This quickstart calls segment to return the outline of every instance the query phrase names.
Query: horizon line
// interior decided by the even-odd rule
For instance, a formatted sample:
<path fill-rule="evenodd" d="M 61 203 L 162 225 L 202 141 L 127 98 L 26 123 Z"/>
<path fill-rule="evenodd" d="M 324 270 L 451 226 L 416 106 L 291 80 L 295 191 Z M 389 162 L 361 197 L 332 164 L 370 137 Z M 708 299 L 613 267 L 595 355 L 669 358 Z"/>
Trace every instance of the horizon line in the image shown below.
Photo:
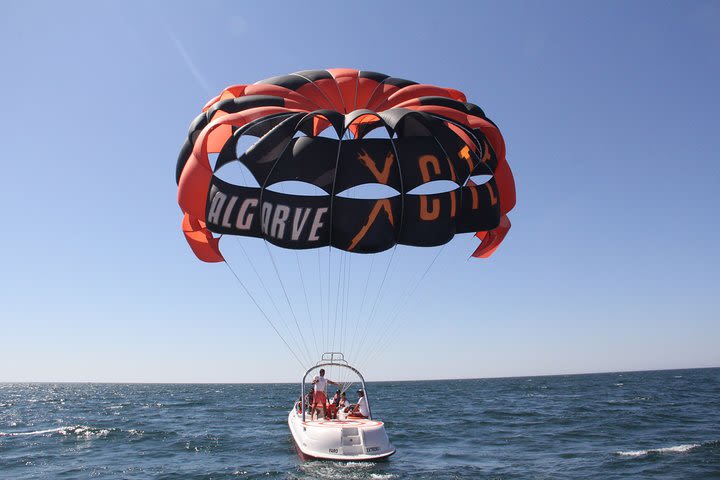
<path fill-rule="evenodd" d="M 542 374 L 476 377 L 437 378 L 419 379 L 408 379 L 400 380 L 394 379 L 365 381 L 369 384 L 385 382 L 421 382 L 485 380 L 531 378 L 546 377 L 575 376 L 631 373 L 664 372 L 687 370 L 697 370 L 720 369 L 720 366 L 702 366 L 700 367 L 685 367 L 654 369 L 603 371 L 568 373 Z M 83 380 L 73 381 L 10 381 L 0 380 L 0 385 L 7 384 L 96 384 L 119 385 L 287 385 L 301 383 L 288 381 L 270 382 L 163 382 L 141 381 L 87 381 Z"/>

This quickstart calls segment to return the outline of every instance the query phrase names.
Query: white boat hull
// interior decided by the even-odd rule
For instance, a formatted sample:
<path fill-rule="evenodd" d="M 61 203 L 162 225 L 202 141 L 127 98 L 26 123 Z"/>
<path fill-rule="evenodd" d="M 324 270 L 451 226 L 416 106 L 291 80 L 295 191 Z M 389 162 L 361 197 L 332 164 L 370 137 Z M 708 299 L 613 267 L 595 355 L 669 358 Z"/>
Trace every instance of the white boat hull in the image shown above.
<path fill-rule="evenodd" d="M 311 420 L 307 417 L 304 423 L 301 415 L 294 407 L 290 412 L 288 418 L 288 425 L 298 450 L 303 457 L 308 458 L 347 461 L 368 461 L 386 458 L 395 453 L 395 449 L 390 443 L 384 427 L 384 423 L 376 420 L 352 418 L 333 420 Z"/>

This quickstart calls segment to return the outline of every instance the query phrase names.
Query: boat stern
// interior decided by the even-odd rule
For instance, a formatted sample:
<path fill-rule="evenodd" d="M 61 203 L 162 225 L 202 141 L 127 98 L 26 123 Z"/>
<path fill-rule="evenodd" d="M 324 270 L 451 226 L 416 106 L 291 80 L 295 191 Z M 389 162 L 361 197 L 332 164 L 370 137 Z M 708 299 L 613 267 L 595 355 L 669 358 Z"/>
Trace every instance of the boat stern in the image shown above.
<path fill-rule="evenodd" d="M 395 449 L 390 443 L 382 421 L 363 419 L 302 421 L 301 417 L 294 410 L 290 412 L 288 423 L 298 450 L 306 457 L 321 459 L 354 461 L 375 460 L 388 457 L 395 453 Z"/>

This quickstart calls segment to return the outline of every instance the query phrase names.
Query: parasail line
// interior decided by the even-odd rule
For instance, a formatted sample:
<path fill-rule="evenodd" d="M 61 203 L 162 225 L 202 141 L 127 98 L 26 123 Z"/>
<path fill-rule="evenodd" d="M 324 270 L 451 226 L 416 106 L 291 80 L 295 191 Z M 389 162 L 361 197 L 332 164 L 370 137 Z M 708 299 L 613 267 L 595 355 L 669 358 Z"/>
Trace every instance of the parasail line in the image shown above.
<path fill-rule="evenodd" d="M 331 272 L 332 242 L 332 226 L 335 212 L 334 211 L 334 200 L 336 187 L 337 175 L 339 167 L 340 156 L 342 147 L 342 143 L 341 138 L 339 138 L 334 172 L 333 173 L 333 179 L 330 200 L 329 218 L 328 237 L 328 304 L 327 313 L 328 327 L 329 329 L 330 305 L 330 284 L 331 280 L 330 276 Z"/>
<path fill-rule="evenodd" d="M 267 296 L 281 321 L 283 326 L 287 332 L 292 338 L 292 334 L 283 315 L 279 309 L 274 299 L 274 296 L 270 292 L 265 283 L 262 277 L 259 273 L 250 256 L 245 249 L 240 239 L 236 237 L 237 242 L 247 261 L 264 290 Z M 295 339 L 295 345 L 298 350 L 301 350 L 300 346 Z"/>
<path fill-rule="evenodd" d="M 338 300 L 340 296 L 339 292 L 340 286 L 340 279 L 342 271 L 344 264 L 344 257 L 342 252 L 339 252 L 340 260 L 338 267 L 338 278 L 335 284 L 335 306 L 333 318 L 333 324 L 331 340 L 331 346 L 330 350 L 335 352 L 335 344 L 337 324 L 337 316 Z"/>
<path fill-rule="evenodd" d="M 384 285 L 386 280 L 397 249 L 397 244 L 393 247 L 392 252 L 383 276 L 380 286 L 378 290 L 378 294 L 375 298 L 368 320 L 363 330 L 363 333 L 359 344 L 358 345 L 357 350 L 358 354 L 362 351 L 366 338 L 375 317 L 376 308 L 379 300 L 382 296 L 383 290 Z"/>
<path fill-rule="evenodd" d="M 390 320 L 381 334 L 378 338 L 378 342 L 366 357 L 366 361 L 373 359 L 383 350 L 390 340 L 399 332 L 401 324 L 395 322 L 403 311 L 404 307 L 411 298 L 421 283 L 427 275 L 444 249 L 445 245 L 444 243 L 423 273 L 413 286 L 393 311 L 391 315 Z M 390 331 L 394 324 L 395 327 L 390 334 Z"/>
<path fill-rule="evenodd" d="M 400 197 L 401 204 L 400 209 L 400 219 L 398 229 L 399 234 L 403 231 L 404 219 L 404 208 L 405 192 L 400 159 L 395 142 L 392 137 L 397 134 L 394 129 L 392 129 L 385 123 L 386 128 L 388 131 L 390 143 L 398 166 L 401 196 Z M 394 246 L 379 289 L 374 302 L 359 345 L 357 347 L 358 355 L 361 351 L 363 344 L 371 323 L 374 318 L 375 310 L 379 299 L 382 295 L 382 289 L 386 280 L 389 268 L 393 260 L 397 246 L 397 238 Z M 355 343 L 356 339 L 354 335 L 351 345 L 351 348 L 355 349 Z M 372 95 L 374 95 L 380 86 L 378 85 Z M 386 77 L 381 84 L 385 83 Z M 362 314 L 360 312 L 358 318 Z"/>
<path fill-rule="evenodd" d="M 266 236 L 267 232 L 263 232 L 263 241 L 269 256 L 271 259 L 275 273 L 282 288 L 287 304 L 290 309 L 292 315 L 297 329 L 304 346 L 309 359 L 309 364 L 312 364 L 312 356 L 310 352 L 301 329 L 300 329 L 298 321 L 289 299 L 288 295 L 281 277 L 280 277 L 279 272 L 272 253 L 268 246 L 268 242 Z M 268 182 L 281 157 L 278 157 L 274 162 L 263 183 L 260 192 L 259 204 L 262 204 L 263 195 L 265 191 Z M 283 149 L 283 154 L 287 149 L 291 142 L 288 142 Z"/>
<path fill-rule="evenodd" d="M 295 251 L 295 254 L 302 286 L 306 304 L 309 319 L 311 327 L 311 331 L 313 335 L 313 340 L 316 352 L 317 352 L 318 348 L 317 339 L 315 332 L 313 318 L 310 309 L 309 302 L 305 285 L 304 278 L 301 267 L 299 259 L 299 255 L 297 251 Z"/>
<path fill-rule="evenodd" d="M 347 323 L 350 300 L 351 281 L 352 277 L 351 275 L 352 261 L 353 257 L 352 254 L 348 254 L 348 264 L 347 269 L 345 290 L 344 301 L 344 308 L 342 321 L 340 350 L 343 351 L 346 342 L 347 334 Z"/>
<path fill-rule="evenodd" d="M 300 277 L 307 309 L 309 320 L 311 332 L 313 336 L 313 340 L 315 347 L 316 353 L 318 349 L 317 340 L 312 315 L 310 311 L 309 302 L 306 289 L 303 275 L 302 270 L 299 259 L 299 255 L 297 251 L 295 251 L 295 255 L 298 268 L 298 272 Z M 285 187 L 281 186 L 283 193 L 285 193 Z"/>
<path fill-rule="evenodd" d="M 320 286 L 319 292 L 320 296 L 320 301 L 319 305 L 320 309 L 320 317 L 321 329 L 322 341 L 321 345 L 324 349 L 325 341 L 324 323 L 323 312 L 324 312 L 323 305 L 323 287 L 322 276 L 321 255 L 320 253 L 321 249 L 317 249 L 318 265 L 318 279 Z"/>
<path fill-rule="evenodd" d="M 340 278 L 344 278 L 343 274 L 345 270 L 345 260 L 346 256 L 344 251 L 340 251 L 340 263 L 338 269 L 338 280 L 336 284 L 337 286 L 335 291 L 336 293 L 335 298 L 336 302 L 334 315 L 333 322 L 333 333 L 332 338 L 331 351 L 335 351 L 335 349 L 337 338 L 338 316 L 338 307 L 342 295 L 341 292 L 341 288 L 343 284 Z"/>
<path fill-rule="evenodd" d="M 362 312 L 364 306 L 370 279 L 372 272 L 376 255 L 371 256 L 371 261 L 366 280 L 366 283 L 364 288 L 363 295 L 357 315 L 355 317 L 355 324 L 353 336 L 351 337 L 350 348 L 349 353 L 350 353 L 353 347 L 355 342 L 355 338 L 357 334 L 359 321 L 361 316 Z M 348 358 L 352 358 L 349 354 L 348 357 Z"/>
<path fill-rule="evenodd" d="M 309 351 L 308 347 L 296 316 L 283 282 L 276 265 L 273 254 L 268 245 L 267 239 L 263 238 L 264 244 L 273 264 L 274 270 L 279 281 L 284 294 L 285 299 L 287 304 L 290 309 L 292 315 L 297 329 L 309 359 L 309 364 L 312 364 L 312 356 Z"/>
<path fill-rule="evenodd" d="M 377 304 L 379 299 L 383 295 L 382 288 L 386 279 L 389 268 L 393 260 L 397 246 L 397 242 L 393 249 L 392 254 L 384 275 L 379 292 L 372 307 L 368 323 L 365 328 L 358 349 L 358 353 L 361 352 L 368 334 L 370 328 L 370 324 L 374 321 Z M 390 138 L 390 142 L 398 165 L 399 177 L 401 192 L 400 198 L 401 202 L 400 217 L 398 232 L 402 233 L 404 224 L 405 189 L 403 179 L 400 159 L 395 142 L 391 133 Z M 397 135 L 393 128 L 393 134 Z"/>
<path fill-rule="evenodd" d="M 396 319 L 398 319 L 403 311 L 405 306 L 410 300 L 419 286 L 432 268 L 447 244 L 443 244 L 436 254 L 419 279 L 415 283 L 411 290 L 407 294 L 394 310 L 389 322 L 387 322 L 386 327 L 380 336 L 375 348 L 365 357 L 368 362 L 382 352 L 389 341 L 392 338 L 396 335 L 400 329 L 400 323 L 395 324 Z M 391 334 L 390 331 L 391 325 L 395 325 L 395 327 Z"/>
<path fill-rule="evenodd" d="M 291 353 L 300 364 L 301 368 L 305 368 L 302 362 L 290 346 L 279 332 L 273 323 L 265 312 L 260 306 L 236 273 L 232 268 L 227 261 L 224 261 L 225 264 L 231 272 L 245 292 L 250 298 L 261 313 L 279 337 L 290 351 Z"/>
<path fill-rule="evenodd" d="M 326 344 L 327 350 L 332 350 L 330 347 L 331 342 L 330 339 L 330 315 L 331 291 L 331 269 L 332 251 L 332 247 L 328 245 L 328 282 L 327 309 L 325 326 L 326 338 Z M 331 201 L 331 212 L 332 210 L 332 199 Z M 330 218 L 332 219 L 332 214 Z"/>
<path fill-rule="evenodd" d="M 346 253 L 347 256 L 344 294 L 342 299 L 341 318 L 340 351 L 343 351 L 343 347 L 345 346 L 346 335 L 347 313 L 349 306 L 349 296 L 351 275 L 352 257 L 352 253 Z"/>

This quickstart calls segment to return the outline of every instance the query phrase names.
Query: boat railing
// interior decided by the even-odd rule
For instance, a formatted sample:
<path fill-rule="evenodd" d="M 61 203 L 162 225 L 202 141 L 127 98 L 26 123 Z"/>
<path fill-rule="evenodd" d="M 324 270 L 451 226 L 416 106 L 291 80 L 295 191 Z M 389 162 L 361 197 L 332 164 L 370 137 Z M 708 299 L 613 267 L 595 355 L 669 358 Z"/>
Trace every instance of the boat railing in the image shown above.
<path fill-rule="evenodd" d="M 317 362 L 316 366 L 323 364 L 328 365 L 326 364 L 348 365 L 348 362 L 344 358 L 344 354 L 340 352 L 326 352 L 322 354 L 321 361 Z"/>
<path fill-rule="evenodd" d="M 367 405 L 369 414 L 367 418 L 372 419 L 372 411 L 370 405 L 370 401 L 363 375 L 358 370 L 353 367 L 344 359 L 344 355 L 340 352 L 326 352 L 322 354 L 321 359 L 316 365 L 307 370 L 304 375 L 301 382 L 301 399 L 304 406 L 305 400 L 305 385 L 308 374 L 314 370 L 324 366 L 337 366 L 349 369 L 359 377 Z M 302 421 L 306 422 L 306 409 L 302 407 Z"/>

